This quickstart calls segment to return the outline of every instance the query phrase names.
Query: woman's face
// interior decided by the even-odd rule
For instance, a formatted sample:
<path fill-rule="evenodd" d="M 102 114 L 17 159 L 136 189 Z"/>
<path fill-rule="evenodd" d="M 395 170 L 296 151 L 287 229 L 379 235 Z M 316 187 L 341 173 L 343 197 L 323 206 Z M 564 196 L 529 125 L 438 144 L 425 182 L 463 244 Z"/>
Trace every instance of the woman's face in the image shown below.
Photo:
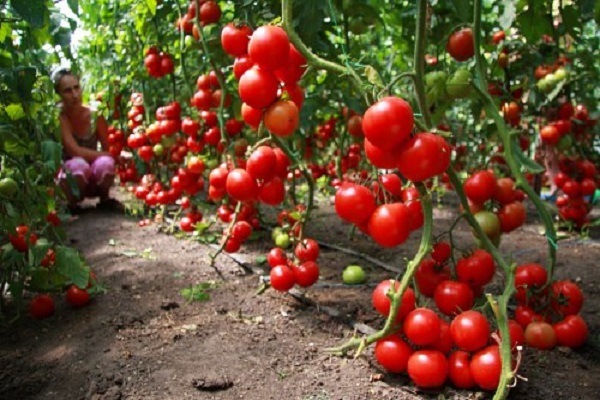
<path fill-rule="evenodd" d="M 82 97 L 81 99 L 82 92 L 79 80 L 76 76 L 68 74 L 62 77 L 59 82 L 58 87 L 58 93 L 62 99 L 64 106 L 70 107 L 77 106 L 82 104 Z"/>

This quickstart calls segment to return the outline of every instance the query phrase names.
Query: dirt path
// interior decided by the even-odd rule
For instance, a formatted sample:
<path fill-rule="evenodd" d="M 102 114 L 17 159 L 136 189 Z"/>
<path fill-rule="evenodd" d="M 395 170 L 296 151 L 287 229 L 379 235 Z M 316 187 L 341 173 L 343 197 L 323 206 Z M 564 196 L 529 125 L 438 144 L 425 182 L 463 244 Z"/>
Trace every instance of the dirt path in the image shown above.
<path fill-rule="evenodd" d="M 407 378 L 387 375 L 374 363 L 371 348 L 358 359 L 337 358 L 323 350 L 341 343 L 353 334 L 350 320 L 378 328 L 383 322 L 372 310 L 370 299 L 373 283 L 393 275 L 378 266 L 339 251 L 323 249 L 319 260 L 322 270 L 320 284 L 304 293 L 317 307 L 305 304 L 288 295 L 270 290 L 260 296 L 256 295 L 259 277 L 246 271 L 228 257 L 219 255 L 216 266 L 225 279 L 221 279 L 208 262 L 209 247 L 193 241 L 180 240 L 157 232 L 155 226 L 140 228 L 132 218 L 95 212 L 85 213 L 67 226 L 68 235 L 109 290 L 106 294 L 96 297 L 90 306 L 79 310 L 70 309 L 61 298 L 57 299 L 57 311 L 54 317 L 40 322 L 27 317 L 0 332 L 0 399 L 298 399 L 302 400 L 355 399 L 403 399 L 438 398 L 438 393 L 423 393 L 410 384 Z M 570 239 L 559 244 L 558 276 L 579 279 L 587 297 L 583 313 L 589 324 L 592 343 L 577 351 L 559 349 L 549 352 L 525 351 L 525 366 L 520 373 L 528 379 L 519 382 L 509 398 L 520 399 L 597 399 L 600 393 L 600 352 L 597 346 L 600 333 L 600 275 L 596 270 L 600 247 L 597 242 Z M 339 222 L 328 207 L 323 207 L 309 234 L 318 239 L 363 252 L 391 265 L 402 266 L 401 258 L 411 256 L 418 245 L 416 235 L 400 248 L 393 251 L 379 249 L 361 235 L 349 239 L 346 227 Z M 519 261 L 533 261 L 543 258 L 543 237 L 538 234 L 538 226 L 532 223 L 503 239 L 501 250 Z M 354 287 L 339 285 L 342 268 L 351 263 L 361 263 L 371 276 L 370 284 Z M 207 302 L 185 302 L 179 290 L 202 282 L 216 282 Z M 271 246 L 267 238 L 250 244 L 238 256 L 257 269 L 256 259 Z M 453 214 L 449 207 L 436 210 L 436 231 L 447 227 Z M 446 398 L 469 399 L 490 397 L 483 393 L 457 392 L 448 387 L 443 392 Z M 471 241 L 467 228 L 458 240 Z M 322 309 L 339 311 L 339 317 L 332 317 Z"/>

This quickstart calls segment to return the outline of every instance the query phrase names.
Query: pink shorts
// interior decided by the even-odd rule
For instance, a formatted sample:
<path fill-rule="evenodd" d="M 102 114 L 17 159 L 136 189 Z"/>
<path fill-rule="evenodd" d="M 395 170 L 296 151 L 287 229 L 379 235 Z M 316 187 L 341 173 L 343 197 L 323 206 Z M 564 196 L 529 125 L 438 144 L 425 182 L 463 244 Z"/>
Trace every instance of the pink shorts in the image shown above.
<path fill-rule="evenodd" d="M 64 162 L 63 167 L 59 173 L 58 178 L 61 180 L 66 179 L 67 171 L 76 176 L 81 176 L 86 184 L 96 185 L 104 180 L 105 176 L 109 175 L 114 176 L 115 174 L 115 162 L 113 158 L 109 156 L 100 156 L 90 164 L 84 159 L 80 157 L 74 157 Z"/>

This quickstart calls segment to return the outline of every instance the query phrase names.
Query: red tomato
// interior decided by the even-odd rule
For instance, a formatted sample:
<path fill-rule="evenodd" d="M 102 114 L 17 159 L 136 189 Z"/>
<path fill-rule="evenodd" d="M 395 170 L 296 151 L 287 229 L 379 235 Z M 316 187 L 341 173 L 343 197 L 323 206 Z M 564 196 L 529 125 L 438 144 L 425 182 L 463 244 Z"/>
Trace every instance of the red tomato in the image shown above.
<path fill-rule="evenodd" d="M 364 143 L 365 154 L 370 163 L 374 166 L 378 168 L 385 169 L 392 169 L 396 167 L 398 156 L 401 146 L 387 150 L 381 148 L 374 145 L 365 137 L 363 141 Z"/>
<path fill-rule="evenodd" d="M 240 220 L 235 223 L 232 228 L 231 233 L 231 237 L 241 242 L 245 241 L 249 238 L 253 231 L 252 225 L 246 221 Z"/>
<path fill-rule="evenodd" d="M 394 198 L 400 198 L 402 191 L 402 181 L 400 177 L 396 174 L 393 173 L 383 174 L 383 175 L 379 176 L 379 181 L 385 190 Z"/>
<path fill-rule="evenodd" d="M 451 149 L 443 137 L 430 133 L 419 133 L 407 141 L 402 145 L 398 154 L 397 164 L 400 171 L 408 180 L 415 182 L 420 182 L 433 177 L 445 171 L 450 164 Z"/>
<path fill-rule="evenodd" d="M 78 308 L 86 306 L 90 301 L 90 296 L 86 289 L 80 289 L 75 285 L 71 285 L 66 292 L 66 299 L 67 303 L 73 307 Z"/>
<path fill-rule="evenodd" d="M 385 280 L 380 282 L 373 292 L 372 298 L 373 306 L 380 314 L 386 317 L 389 315 L 391 303 L 387 294 L 391 287 L 392 283 L 397 291 L 399 287 L 399 282 L 392 280 Z M 407 288 L 402 297 L 400 307 L 396 319 L 399 322 L 403 320 L 415 307 L 415 293 L 411 288 Z"/>
<path fill-rule="evenodd" d="M 272 148 L 268 146 L 258 146 L 247 159 L 246 170 L 254 179 L 268 181 L 275 176 L 277 162 L 277 158 Z"/>
<path fill-rule="evenodd" d="M 587 324 L 583 318 L 579 315 L 570 315 L 557 323 L 553 326 L 556 336 L 558 345 L 573 348 L 577 348 L 586 343 L 589 331 Z"/>
<path fill-rule="evenodd" d="M 365 223 L 369 220 L 376 208 L 375 196 L 367 187 L 350 183 L 344 185 L 336 191 L 335 200 L 335 211 L 342 220 L 358 225 Z"/>
<path fill-rule="evenodd" d="M 285 66 L 289 56 L 290 50 L 290 43 L 287 34 L 283 28 L 276 26 L 267 25 L 257 28 L 250 39 L 248 46 L 248 53 L 254 62 L 266 71 L 272 71 Z"/>
<path fill-rule="evenodd" d="M 220 7 L 216 1 L 209 0 L 203 3 L 200 8 L 200 20 L 203 25 L 207 25 L 212 24 L 218 22 L 221 16 L 221 11 Z"/>
<path fill-rule="evenodd" d="M 500 222 L 501 232 L 507 233 L 512 231 L 520 227 L 525 223 L 527 216 L 526 209 L 522 202 L 518 201 L 513 202 L 508 204 L 503 205 L 497 214 Z"/>
<path fill-rule="evenodd" d="M 555 126 L 551 125 L 547 125 L 540 129 L 540 137 L 542 141 L 542 142 L 547 143 L 551 145 L 555 145 L 559 142 L 561 137 L 558 130 Z"/>
<path fill-rule="evenodd" d="M 422 388 L 436 388 L 442 386 L 444 383 L 448 374 L 448 364 L 445 356 L 441 352 L 434 350 L 418 350 L 411 355 L 408 361 L 408 365 L 407 370 L 410 377 L 415 384 Z"/>
<path fill-rule="evenodd" d="M 557 336 L 552 326 L 548 323 L 544 321 L 532 321 L 525 329 L 524 335 L 525 335 L 526 344 L 532 347 L 544 350 L 549 350 L 555 347 L 557 343 Z"/>
<path fill-rule="evenodd" d="M 251 58 L 247 55 L 243 55 L 236 58 L 234 62 L 233 70 L 235 78 L 239 81 L 243 74 L 251 68 L 252 68 L 254 64 Z"/>
<path fill-rule="evenodd" d="M 310 261 L 315 261 L 318 257 L 320 252 L 320 248 L 318 243 L 314 239 L 305 239 L 296 245 L 295 250 L 295 255 L 301 262 Z"/>
<path fill-rule="evenodd" d="M 270 250 L 267 256 L 267 261 L 271 268 L 272 268 L 278 265 L 287 265 L 287 257 L 284 250 L 282 248 L 276 247 Z"/>
<path fill-rule="evenodd" d="M 412 109 L 408 103 L 402 99 L 397 97 L 385 97 L 369 107 L 363 116 L 362 127 L 365 137 L 372 144 L 384 150 L 390 150 L 406 141 L 409 137 L 414 125 L 414 118 Z"/>
<path fill-rule="evenodd" d="M 553 310 L 558 314 L 563 316 L 574 315 L 579 313 L 583 305 L 584 298 L 580 287 L 572 281 L 564 280 L 554 281 L 551 287 L 552 291 L 552 298 L 551 305 Z"/>
<path fill-rule="evenodd" d="M 195 223 L 192 219 L 187 216 L 183 216 L 185 217 L 182 217 L 179 223 L 180 229 L 185 232 L 190 232 L 194 231 L 194 227 Z"/>
<path fill-rule="evenodd" d="M 284 183 L 277 175 L 267 182 L 262 184 L 259 188 L 259 192 L 258 197 L 261 202 L 266 204 L 275 206 L 280 204 L 284 201 L 286 192 Z"/>
<path fill-rule="evenodd" d="M 472 287 L 477 287 L 484 286 L 492 280 L 495 272 L 495 263 L 491 254 L 484 250 L 478 249 L 469 257 L 460 259 L 457 263 L 455 268 L 458 281 L 464 282 L 468 284 Z"/>
<path fill-rule="evenodd" d="M 498 44 L 504 40 L 506 36 L 504 31 L 503 30 L 499 30 L 501 31 L 494 32 L 492 36 L 492 42 L 497 45 Z"/>
<path fill-rule="evenodd" d="M 526 305 L 530 303 L 531 298 L 527 298 L 536 294 L 537 290 L 547 282 L 547 271 L 541 265 L 534 263 L 517 266 L 515 273 L 515 283 L 516 292 L 515 296 L 520 305 Z"/>
<path fill-rule="evenodd" d="M 362 116 L 358 115 L 353 115 L 348 119 L 347 128 L 348 132 L 351 136 L 359 138 L 363 137 L 362 122 Z"/>
<path fill-rule="evenodd" d="M 294 286 L 296 282 L 296 276 L 293 269 L 287 265 L 283 264 L 273 267 L 270 271 L 270 278 L 271 286 L 275 289 L 279 291 L 286 292 Z"/>
<path fill-rule="evenodd" d="M 294 272 L 296 283 L 302 287 L 308 287 L 314 284 L 318 280 L 319 276 L 319 268 L 317 264 L 313 261 L 307 261 L 297 266 L 299 267 L 294 268 Z"/>
<path fill-rule="evenodd" d="M 230 55 L 237 57 L 247 54 L 249 41 L 252 34 L 252 29 L 246 25 L 242 25 L 237 28 L 233 23 L 229 23 L 222 29 L 221 36 L 221 43 L 224 50 Z"/>
<path fill-rule="evenodd" d="M 490 335 L 490 326 L 485 316 L 479 312 L 473 310 L 469 310 L 461 313 L 454 318 L 450 325 L 450 333 L 455 344 L 462 350 L 473 352 L 478 350 L 485 346 L 488 343 Z"/>
<path fill-rule="evenodd" d="M 491 345 L 475 353 L 471 358 L 470 369 L 471 375 L 476 384 L 481 388 L 485 390 L 496 390 L 500 380 L 502 365 L 499 349 L 497 345 Z"/>
<path fill-rule="evenodd" d="M 223 248 L 226 253 L 235 253 L 239 251 L 241 247 L 241 241 L 233 237 L 224 237 L 225 241 L 224 246 Z"/>
<path fill-rule="evenodd" d="M 451 256 L 452 249 L 450 243 L 446 242 L 439 242 L 434 244 L 432 249 L 431 256 L 437 263 L 443 263 L 448 260 Z"/>
<path fill-rule="evenodd" d="M 511 348 L 515 350 L 516 346 L 523 345 L 525 342 L 524 330 L 520 323 L 515 320 L 511 319 L 508 322 L 508 327 L 511 345 Z M 499 330 L 498 332 L 499 336 L 501 337 Z"/>
<path fill-rule="evenodd" d="M 516 200 L 516 192 L 515 183 L 513 179 L 508 177 L 503 177 L 496 180 L 496 188 L 494 191 L 493 199 L 502 205 L 511 203 Z"/>
<path fill-rule="evenodd" d="M 431 344 L 426 348 L 439 351 L 446 355 L 450 352 L 454 345 L 450 332 L 450 324 L 444 320 L 440 318 L 440 334 L 438 340 Z"/>
<path fill-rule="evenodd" d="M 419 291 L 422 295 L 430 298 L 434 296 L 435 289 L 440 282 L 451 279 L 451 274 L 448 266 L 440 266 L 432 259 L 426 259 L 421 262 L 415 273 L 414 278 Z"/>
<path fill-rule="evenodd" d="M 409 358 L 413 352 L 412 348 L 403 340 L 399 336 L 394 335 L 381 339 L 376 342 L 374 353 L 378 363 L 387 370 L 393 373 L 401 373 L 406 372 Z"/>
<path fill-rule="evenodd" d="M 439 310 L 444 314 L 449 316 L 471 309 L 474 303 L 474 294 L 472 289 L 466 283 L 449 280 L 446 280 L 437 285 L 434 294 L 434 300 Z"/>
<path fill-rule="evenodd" d="M 471 201 L 482 204 L 493 197 L 496 189 L 497 183 L 495 176 L 492 172 L 484 170 L 477 172 L 466 180 L 463 187 L 466 195 Z"/>
<path fill-rule="evenodd" d="M 257 109 L 261 109 L 266 107 L 273 103 L 277 97 L 279 82 L 272 73 L 259 68 L 254 67 L 246 71 L 240 78 L 238 89 L 241 100 L 249 106 Z"/>
<path fill-rule="evenodd" d="M 458 31 L 451 34 L 446 45 L 446 49 L 453 58 L 458 61 L 465 61 L 473 57 L 474 53 L 474 44 L 473 33 L 471 28 L 463 28 Z"/>
<path fill-rule="evenodd" d="M 273 134 L 280 137 L 287 137 L 293 134 L 297 128 L 299 123 L 299 110 L 294 102 L 287 100 L 281 100 L 274 103 L 265 111 L 264 118 L 265 127 Z"/>
<path fill-rule="evenodd" d="M 226 184 L 226 189 L 229 196 L 236 200 L 244 202 L 256 199 L 258 192 L 258 187 L 255 181 L 247 171 L 243 169 L 238 168 L 233 170 L 227 175 Z"/>
<path fill-rule="evenodd" d="M 448 374 L 450 381 L 454 387 L 461 389 L 468 389 L 473 388 L 476 384 L 470 372 L 470 354 L 461 350 L 456 350 L 449 355 L 448 360 Z"/>
<path fill-rule="evenodd" d="M 417 308 L 408 314 L 404 320 L 402 327 L 404 333 L 409 340 L 416 345 L 421 346 L 426 346 L 434 343 L 440 338 L 440 319 L 434 311 L 427 308 Z"/>
<path fill-rule="evenodd" d="M 29 311 L 31 316 L 36 319 L 43 319 L 53 315 L 55 311 L 55 307 L 53 298 L 47 294 L 37 294 L 32 300 L 29 307 Z"/>
<path fill-rule="evenodd" d="M 410 233 L 411 215 L 406 205 L 402 203 L 393 203 L 389 204 L 384 204 L 376 208 L 373 212 L 368 223 L 368 231 L 373 240 L 383 247 L 394 247 L 405 242 Z"/>
<path fill-rule="evenodd" d="M 515 310 L 515 319 L 521 326 L 524 330 L 532 321 L 540 321 L 544 319 L 543 316 L 537 313 L 531 308 L 527 306 L 518 305 Z"/>
<path fill-rule="evenodd" d="M 285 86 L 291 85 L 295 86 L 307 69 L 307 64 L 306 60 L 295 47 L 294 45 L 290 44 L 289 53 L 286 64 L 274 71 L 276 76 L 281 81 L 287 85 Z"/>

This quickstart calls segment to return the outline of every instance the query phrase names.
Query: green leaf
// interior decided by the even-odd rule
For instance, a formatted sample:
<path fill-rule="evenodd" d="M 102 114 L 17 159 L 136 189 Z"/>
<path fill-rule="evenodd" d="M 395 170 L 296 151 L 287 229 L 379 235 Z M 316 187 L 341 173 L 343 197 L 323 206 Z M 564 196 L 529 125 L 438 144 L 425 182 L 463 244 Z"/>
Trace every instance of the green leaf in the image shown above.
<path fill-rule="evenodd" d="M 384 88 L 385 86 L 379 74 L 375 68 L 369 65 L 368 64 L 365 68 L 365 75 L 369 83 L 370 83 L 380 88 Z"/>
<path fill-rule="evenodd" d="M 545 170 L 545 168 L 530 158 L 525 154 L 524 154 L 519 145 L 515 142 L 514 147 L 513 145 L 515 155 L 516 155 L 518 160 L 524 169 L 529 172 L 536 174 L 543 173 Z"/>
<path fill-rule="evenodd" d="M 155 0 L 146 0 L 146 3 L 150 12 L 153 16 L 156 15 L 157 1 Z"/>
<path fill-rule="evenodd" d="M 25 117 L 25 113 L 21 104 L 9 104 L 5 109 L 5 111 L 10 119 L 13 121 L 16 121 L 21 119 Z"/>
<path fill-rule="evenodd" d="M 520 29 L 529 42 L 535 42 L 540 39 L 542 35 L 552 33 L 551 19 L 547 11 L 542 6 L 540 9 L 536 8 L 535 3 L 532 3 L 527 11 L 524 12 L 517 17 L 517 21 Z"/>
<path fill-rule="evenodd" d="M 6 23 L 2 24 L 0 24 L 0 42 L 4 42 L 4 41 L 6 38 L 11 36 L 12 32 L 12 27 L 10 24 Z"/>
<path fill-rule="evenodd" d="M 503 30 L 508 30 L 512 26 L 514 21 L 516 17 L 516 6 L 514 0 L 504 1 L 504 10 L 502 14 L 499 19 L 499 23 Z"/>
<path fill-rule="evenodd" d="M 21 67 L 14 71 L 15 78 L 17 91 L 20 97 L 24 100 L 31 100 L 32 96 L 32 89 L 37 79 L 36 75 L 37 71 L 35 67 Z"/>
<path fill-rule="evenodd" d="M 37 292 L 46 291 L 50 289 L 49 284 L 49 271 L 47 268 L 39 267 L 34 269 L 30 271 L 30 275 L 29 290 L 35 291 Z"/>
<path fill-rule="evenodd" d="M 89 268 L 83 262 L 77 251 L 73 248 L 62 246 L 57 246 L 56 251 L 55 249 L 56 255 L 55 267 L 58 272 L 67 278 L 71 282 L 80 288 L 84 288 L 87 286 L 89 278 Z"/>
<path fill-rule="evenodd" d="M 54 171 L 58 170 L 61 163 L 62 157 L 62 147 L 59 143 L 50 140 L 46 140 L 41 143 L 42 157 L 43 162 L 50 170 Z"/>
<path fill-rule="evenodd" d="M 39 28 L 44 25 L 45 17 L 48 12 L 48 10 L 44 0 L 11 0 L 11 4 L 13 8 L 18 14 L 34 28 Z"/>
<path fill-rule="evenodd" d="M 452 0 L 451 2 L 453 6 L 455 13 L 461 21 L 466 23 L 471 21 L 471 11 L 472 9 L 470 0 Z"/>
<path fill-rule="evenodd" d="M 256 262 L 258 265 L 262 265 L 266 263 L 267 261 L 267 257 L 263 255 L 260 255 L 256 257 Z"/>
<path fill-rule="evenodd" d="M 69 7 L 74 14 L 78 16 L 79 14 L 79 0 L 67 0 L 67 5 L 68 3 Z"/>

